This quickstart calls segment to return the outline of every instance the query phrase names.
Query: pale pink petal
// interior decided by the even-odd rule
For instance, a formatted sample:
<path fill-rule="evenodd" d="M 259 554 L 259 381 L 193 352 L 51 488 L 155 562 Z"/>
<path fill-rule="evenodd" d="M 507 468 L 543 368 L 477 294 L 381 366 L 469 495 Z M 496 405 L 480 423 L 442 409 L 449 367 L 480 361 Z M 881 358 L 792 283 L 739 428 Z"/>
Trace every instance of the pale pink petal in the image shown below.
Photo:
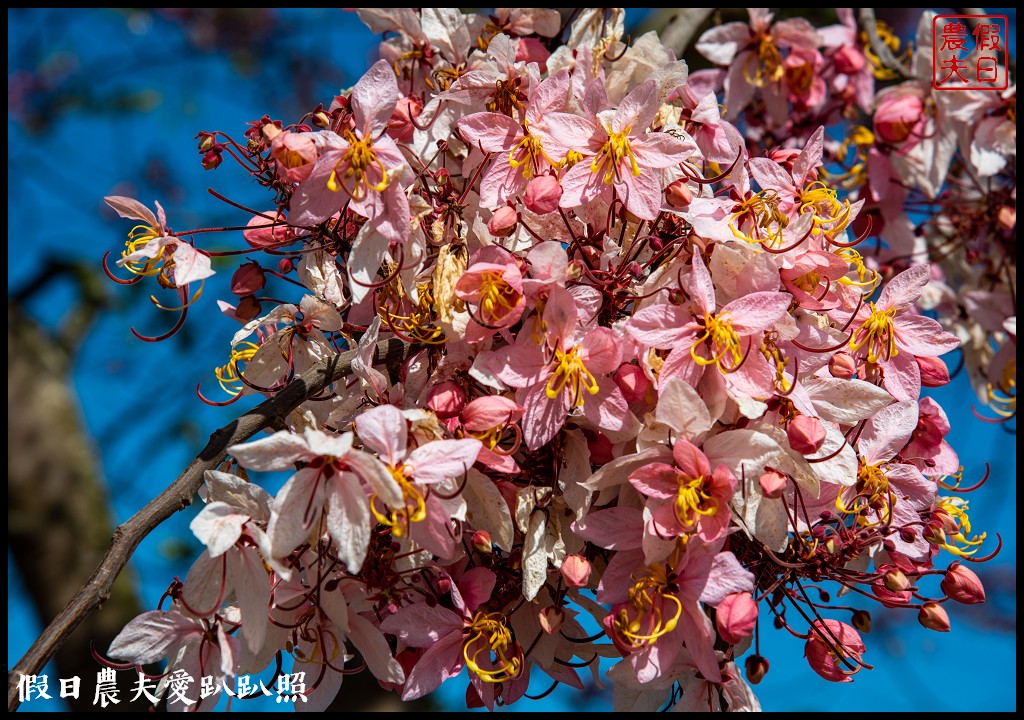
<path fill-rule="evenodd" d="M 265 471 L 292 469 L 297 460 L 312 460 L 316 455 L 310 451 L 304 438 L 289 431 L 283 430 L 270 436 L 250 443 L 231 446 L 228 451 L 242 466 L 252 470 Z"/>
<path fill-rule="evenodd" d="M 644 521 L 640 509 L 623 506 L 617 506 L 608 509 L 589 512 L 583 521 L 573 523 L 573 527 L 579 537 L 606 549 L 619 551 L 637 549 L 641 547 Z"/>
<path fill-rule="evenodd" d="M 683 615 L 679 621 L 678 629 L 692 660 L 706 680 L 715 683 L 720 683 L 722 679 L 715 653 L 711 635 L 710 620 L 701 610 L 697 603 L 684 600 L 682 605 Z"/>
<path fill-rule="evenodd" d="M 310 226 L 322 222 L 340 210 L 348 196 L 342 191 L 332 191 L 328 186 L 328 181 L 336 166 L 341 160 L 342 150 L 331 150 L 321 156 L 307 179 L 299 184 L 292 198 L 290 206 L 289 224 L 299 227 Z"/>
<path fill-rule="evenodd" d="M 663 193 L 661 183 L 653 171 L 646 167 L 640 167 L 640 174 L 635 176 L 627 170 L 615 184 L 616 191 L 620 194 L 627 209 L 641 219 L 654 220 L 661 210 Z M 593 173 L 596 177 L 601 173 Z"/>
<path fill-rule="evenodd" d="M 427 443 L 412 451 L 405 461 L 416 481 L 425 484 L 431 484 L 454 478 L 461 478 L 473 465 L 482 446 L 478 439 L 459 439 L 457 440 L 439 440 Z"/>
<path fill-rule="evenodd" d="M 173 270 L 175 283 L 178 288 L 190 283 L 202 280 L 215 274 L 211 267 L 211 260 L 209 256 L 197 250 L 186 242 L 178 242 L 173 255 L 174 266 Z"/>
<path fill-rule="evenodd" d="M 696 302 L 702 313 L 716 313 L 716 306 L 715 287 L 708 269 L 699 253 L 694 253 L 692 261 L 692 268 L 689 280 L 689 290 L 692 300 Z"/>
<path fill-rule="evenodd" d="M 679 487 L 678 473 L 674 466 L 663 463 L 652 463 L 635 470 L 629 477 L 629 482 L 635 489 L 648 497 L 663 500 L 675 499 L 678 493 Z"/>
<path fill-rule="evenodd" d="M 349 473 L 342 473 L 341 477 L 334 478 L 330 483 L 330 487 L 326 494 L 328 504 L 327 529 L 338 551 L 338 555 L 347 567 L 350 573 L 358 573 L 361 568 L 368 549 L 371 531 L 371 516 L 368 499 L 359 484 L 355 476 Z"/>
<path fill-rule="evenodd" d="M 866 422 L 857 444 L 857 450 L 867 464 L 876 464 L 880 462 L 890 460 L 906 445 L 917 426 L 919 411 L 918 403 L 913 401 L 903 401 L 885 407 Z"/>
<path fill-rule="evenodd" d="M 280 490 L 275 500 L 274 510 L 269 523 L 267 532 L 269 545 L 272 555 L 277 558 L 285 557 L 308 537 L 315 522 L 319 519 L 324 497 L 324 483 L 321 470 L 305 468 L 296 473 Z"/>
<path fill-rule="evenodd" d="M 417 699 L 426 695 L 438 688 L 446 680 L 460 673 L 464 664 L 462 651 L 463 637 L 459 632 L 450 632 L 429 648 L 418 661 L 408 676 L 402 692 L 402 699 L 406 701 Z"/>
<path fill-rule="evenodd" d="M 158 661 L 166 657 L 173 646 L 184 644 L 187 639 L 202 632 L 202 626 L 195 620 L 185 617 L 176 610 L 168 611 L 157 610 L 144 613 L 133 619 L 124 627 L 111 644 L 107 652 L 110 657 L 139 664 L 146 664 Z"/>
<path fill-rule="evenodd" d="M 523 405 L 525 410 L 522 425 L 527 447 L 531 450 L 537 450 L 551 440 L 563 426 L 570 409 L 570 392 L 564 387 L 553 400 L 547 397 L 544 385 L 538 385 L 527 392 Z"/>
<path fill-rule="evenodd" d="M 685 475 L 691 478 L 710 477 L 711 469 L 708 459 L 701 450 L 685 439 L 677 439 L 673 447 L 673 457 L 676 463 Z"/>
<path fill-rule="evenodd" d="M 726 305 L 718 316 L 730 313 L 733 329 L 740 335 L 748 335 L 766 330 L 780 320 L 787 313 L 792 297 L 786 293 L 778 292 L 757 292 L 739 298 Z"/>
<path fill-rule="evenodd" d="M 189 527 L 199 540 L 206 545 L 211 557 L 217 557 L 232 547 L 241 535 L 243 524 L 249 519 L 248 515 L 240 514 L 237 509 L 222 502 L 211 502 L 194 518 Z"/>
<path fill-rule="evenodd" d="M 881 312 L 895 307 L 898 311 L 904 311 L 916 302 L 930 278 L 930 266 L 926 264 L 919 264 L 911 267 L 892 278 L 883 288 L 876 306 Z"/>
<path fill-rule="evenodd" d="M 893 355 L 888 361 L 880 359 L 879 364 L 884 372 L 883 387 L 898 401 L 916 401 L 920 398 L 921 386 L 920 367 L 912 354 L 904 352 Z"/>
<path fill-rule="evenodd" d="M 744 592 L 752 592 L 754 588 L 754 575 L 743 567 L 732 552 L 727 551 L 716 554 L 713 558 L 707 581 L 700 594 L 700 601 L 715 607 L 727 596 L 733 593 Z"/>
<path fill-rule="evenodd" d="M 684 336 L 692 334 L 697 327 L 692 321 L 692 317 L 687 309 L 677 305 L 662 303 L 646 307 L 635 313 L 624 326 L 627 333 L 643 345 L 661 349 L 674 347 Z"/>
<path fill-rule="evenodd" d="M 458 614 L 439 605 L 429 606 L 423 603 L 418 603 L 400 608 L 397 612 L 385 618 L 380 626 L 383 631 L 397 637 L 409 646 L 421 648 L 433 646 L 453 632 L 458 635 L 463 626 L 463 620 Z"/>
<path fill-rule="evenodd" d="M 234 591 L 242 619 L 241 634 L 245 639 L 250 651 L 256 653 L 262 648 L 268 627 L 268 609 L 270 605 L 271 591 L 268 574 L 258 553 L 250 547 L 232 550 L 227 565 L 227 582 Z"/>
<path fill-rule="evenodd" d="M 158 223 L 156 216 L 145 206 L 137 200 L 129 197 L 121 196 L 108 196 L 103 199 L 121 218 L 137 220 L 144 222 L 153 229 L 158 229 L 162 228 L 162 224 Z"/>
<path fill-rule="evenodd" d="M 399 98 L 399 92 L 395 72 L 387 60 L 379 60 L 366 72 L 353 89 L 350 96 L 350 102 L 357 128 L 361 131 L 364 137 L 372 137 L 385 128 L 393 113 Z"/>
<path fill-rule="evenodd" d="M 702 34 L 695 47 L 699 53 L 715 64 L 725 66 L 730 65 L 740 50 L 751 42 L 751 34 L 750 27 L 747 23 L 739 22 L 731 22 L 710 29 Z"/>
<path fill-rule="evenodd" d="M 524 134 L 522 126 L 505 115 L 491 112 L 480 112 L 468 115 L 458 121 L 457 126 L 461 135 L 469 146 L 478 146 L 484 153 L 504 153 L 506 157 L 511 148 L 522 139 Z M 502 160 L 500 157 L 494 159 L 497 166 Z"/>
<path fill-rule="evenodd" d="M 658 108 L 658 86 L 654 80 L 650 79 L 639 85 L 623 98 L 616 111 L 612 121 L 612 130 L 619 133 L 624 132 L 630 127 L 632 134 L 638 135 L 650 127 Z"/>
<path fill-rule="evenodd" d="M 469 570 L 459 579 L 457 585 L 463 599 L 464 606 L 468 612 L 473 613 L 485 602 L 489 599 L 497 581 L 497 577 L 492 570 L 482 567 L 477 567 Z"/>
<path fill-rule="evenodd" d="M 596 376 L 605 375 L 617 369 L 622 358 L 622 345 L 620 340 L 610 328 L 598 327 L 586 333 L 581 343 L 582 355 L 586 368 Z"/>
<path fill-rule="evenodd" d="M 380 682 L 402 684 L 405 680 L 405 675 L 401 665 L 392 656 L 390 648 L 381 631 L 376 628 L 372 623 L 361 616 L 353 613 L 349 617 L 349 628 L 348 637 L 359 651 L 371 672 Z"/>
<path fill-rule="evenodd" d="M 390 467 L 398 467 L 405 456 L 407 445 L 407 426 L 405 418 L 400 410 L 392 405 L 384 405 L 362 412 L 355 420 L 357 434 L 365 446 L 377 452 Z"/>
<path fill-rule="evenodd" d="M 899 349 L 904 350 L 918 356 L 938 356 L 957 348 L 960 344 L 960 340 L 954 335 L 945 331 L 938 322 L 926 316 L 904 315 L 895 318 L 893 323 L 896 331 L 896 342 Z"/>

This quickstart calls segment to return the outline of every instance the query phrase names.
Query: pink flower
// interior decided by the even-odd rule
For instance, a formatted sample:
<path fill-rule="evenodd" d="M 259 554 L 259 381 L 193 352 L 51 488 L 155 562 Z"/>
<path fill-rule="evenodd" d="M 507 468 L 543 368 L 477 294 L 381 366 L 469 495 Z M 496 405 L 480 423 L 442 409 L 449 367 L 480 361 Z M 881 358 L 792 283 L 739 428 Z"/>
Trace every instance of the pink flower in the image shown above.
<path fill-rule="evenodd" d="M 874 115 L 874 130 L 884 142 L 895 145 L 900 145 L 910 140 L 911 145 L 916 144 L 923 133 L 925 122 L 923 100 L 921 96 L 916 94 L 889 94 L 882 98 Z"/>
<path fill-rule="evenodd" d="M 389 64 L 383 60 L 377 62 L 360 80 L 353 89 L 349 98 L 354 124 L 341 135 L 326 130 L 320 133 L 321 154 L 310 174 L 298 187 L 292 201 L 290 218 L 293 225 L 302 226 L 315 225 L 327 219 L 348 203 L 351 210 L 369 219 L 372 225 L 389 241 L 404 243 L 409 234 L 409 205 L 407 197 L 395 174 L 406 162 L 392 139 L 382 134 L 393 114 L 399 97 L 395 73 Z"/>
<path fill-rule="evenodd" d="M 812 669 L 825 679 L 834 682 L 852 682 L 852 675 L 860 669 L 859 659 L 866 651 L 866 647 L 854 628 L 838 621 L 828 619 L 815 621 L 811 628 L 809 638 L 805 646 L 805 655 Z"/>
<path fill-rule="evenodd" d="M 716 623 L 720 637 L 731 645 L 736 645 L 744 639 L 751 636 L 755 628 L 758 615 L 758 607 L 750 593 L 731 593 L 721 602 L 716 610 Z"/>
<path fill-rule="evenodd" d="M 472 322 L 467 331 L 467 341 L 474 342 L 493 336 L 495 329 L 510 327 L 520 320 L 525 309 L 523 278 L 518 261 L 510 252 L 496 246 L 488 246 L 475 253 L 468 268 L 455 285 L 455 296 L 477 308 L 475 315 L 471 313 Z"/>
<path fill-rule="evenodd" d="M 294 183 L 300 183 L 308 178 L 312 172 L 317 159 L 317 152 L 315 144 L 308 133 L 295 133 L 285 130 L 276 134 L 271 143 L 271 155 L 276 164 L 276 169 L 279 177 L 287 182 Z"/>
<path fill-rule="evenodd" d="M 663 195 L 662 182 L 654 170 L 675 166 L 688 158 L 696 149 L 685 141 L 668 134 L 648 131 L 659 106 L 657 82 L 648 80 L 637 87 L 625 97 L 614 112 L 602 111 L 593 119 L 557 112 L 549 116 L 548 125 L 551 135 L 564 146 L 580 153 L 582 157 L 562 178 L 563 194 L 559 204 L 564 208 L 574 208 L 600 198 L 610 201 L 613 193 L 623 202 L 628 210 L 641 219 L 653 220 L 661 210 Z"/>

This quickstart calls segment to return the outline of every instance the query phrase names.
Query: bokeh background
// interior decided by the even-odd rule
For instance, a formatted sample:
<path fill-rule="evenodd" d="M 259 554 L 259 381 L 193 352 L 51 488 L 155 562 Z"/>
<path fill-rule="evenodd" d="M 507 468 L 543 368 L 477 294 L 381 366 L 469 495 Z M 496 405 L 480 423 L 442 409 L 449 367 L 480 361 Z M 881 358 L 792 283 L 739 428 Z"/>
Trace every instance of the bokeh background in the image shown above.
<path fill-rule="evenodd" d="M 202 170 L 194 136 L 200 131 L 223 130 L 240 139 L 248 122 L 267 114 L 288 123 L 353 83 L 375 58 L 377 39 L 350 13 L 334 10 L 92 10 L 8 9 L 8 252 L 9 422 L 8 667 L 12 666 L 90 572 L 113 530 L 170 482 L 216 430 L 245 407 L 209 408 L 194 395 L 197 384 L 215 396 L 214 367 L 225 362 L 235 324 L 215 311 L 214 298 L 227 296 L 228 271 L 214 276 L 185 330 L 166 343 L 143 343 L 131 336 L 129 326 L 156 336 L 171 326 L 168 317 L 151 307 L 147 287 L 118 287 L 101 276 L 100 259 L 106 251 L 120 252 L 128 226 L 102 205 L 103 195 L 119 194 L 162 203 L 175 230 L 244 223 L 245 215 L 207 194 L 209 186 L 244 204 L 263 207 L 262 193 L 229 161 L 213 173 Z M 940 635 L 918 626 L 915 613 L 874 612 L 866 659 L 876 667 L 845 686 L 826 683 L 802 659 L 802 644 L 785 633 L 762 627 L 761 648 L 772 668 L 756 690 L 766 710 L 959 711 L 1016 710 L 1016 425 L 983 424 L 970 412 L 974 397 L 963 373 L 948 387 L 931 392 L 948 412 L 953 430 L 948 439 L 959 453 L 969 482 L 991 468 L 989 484 L 969 498 L 974 529 L 1003 534 L 1004 550 L 996 560 L 975 568 L 984 581 L 990 602 L 980 607 L 948 604 L 954 632 Z M 182 511 L 143 542 L 114 597 L 47 670 L 52 695 L 59 676 L 81 675 L 83 694 L 74 710 L 90 707 L 97 665 L 89 655 L 91 637 L 101 653 L 125 620 L 156 605 L 173 576 L 183 576 L 201 548 L 186 528 L 198 508 Z M 584 693 L 561 689 L 539 703 L 521 702 L 508 710 L 610 710 L 608 691 L 593 685 Z M 438 709 L 464 709 L 464 682 L 453 682 L 430 699 Z M 657 12 L 631 8 L 626 21 L 634 36 L 664 20 Z M 917 18 L 914 12 L 878 12 L 908 37 Z M 340 708 L 378 700 L 346 681 Z M 65 701 L 31 701 L 24 710 L 69 711 Z M 1015 59 L 1015 9 L 991 11 L 1010 15 L 1011 51 Z M 119 682 L 123 700 L 131 694 L 133 679 L 124 674 Z M 831 11 L 818 9 L 815 25 L 836 22 Z M 281 709 L 270 702 L 254 701 L 244 709 Z M 224 249 L 241 239 L 223 235 Z"/>

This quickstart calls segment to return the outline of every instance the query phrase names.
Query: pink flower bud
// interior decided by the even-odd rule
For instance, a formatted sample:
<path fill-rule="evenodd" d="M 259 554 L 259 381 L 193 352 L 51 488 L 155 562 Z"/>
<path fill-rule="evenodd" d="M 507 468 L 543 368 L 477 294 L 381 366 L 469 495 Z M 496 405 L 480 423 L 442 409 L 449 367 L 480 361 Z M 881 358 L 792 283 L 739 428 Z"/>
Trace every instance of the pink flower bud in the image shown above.
<path fill-rule="evenodd" d="M 950 377 L 948 369 L 944 361 L 937 357 L 917 357 L 915 358 L 920 369 L 921 381 L 922 386 L 927 387 L 940 387 L 950 383 Z"/>
<path fill-rule="evenodd" d="M 909 590 L 912 586 L 911 582 L 903 572 L 897 568 L 891 568 L 884 573 L 883 582 L 886 588 L 893 592 L 901 592 Z"/>
<path fill-rule="evenodd" d="M 642 401 L 652 384 L 640 367 L 630 364 L 624 364 L 614 373 L 614 381 L 621 391 L 627 402 L 633 403 Z"/>
<path fill-rule="evenodd" d="M 423 108 L 422 101 L 417 97 L 402 96 L 398 101 L 389 123 L 389 134 L 397 141 L 407 143 L 412 141 L 415 129 L 413 121 L 418 118 Z"/>
<path fill-rule="evenodd" d="M 545 634 L 550 635 L 558 632 L 564 619 L 564 613 L 561 608 L 553 606 L 549 606 L 540 611 L 538 618 L 539 623 Z"/>
<path fill-rule="evenodd" d="M 313 122 L 316 126 L 324 128 L 329 127 L 331 121 L 330 116 L 326 113 L 322 111 L 315 113 L 312 119 Z"/>
<path fill-rule="evenodd" d="M 719 635 L 727 644 L 736 645 L 753 633 L 758 615 L 758 607 L 749 592 L 728 594 L 716 609 L 716 623 Z"/>
<path fill-rule="evenodd" d="M 266 279 L 264 271 L 257 262 L 253 261 L 242 265 L 236 270 L 232 278 L 231 285 L 231 289 L 232 293 L 241 296 L 254 294 L 265 286 Z"/>
<path fill-rule="evenodd" d="M 547 70 L 546 61 L 550 56 L 550 52 L 538 38 L 520 38 L 518 44 L 515 61 L 518 62 L 537 62 L 540 70 L 543 74 Z"/>
<path fill-rule="evenodd" d="M 247 229 L 243 231 L 243 237 L 249 245 L 257 249 L 276 246 L 288 240 L 290 234 L 289 229 L 283 218 L 279 218 L 279 224 L 273 224 L 265 215 L 269 217 L 279 217 L 275 211 L 270 211 L 254 216 L 247 222 Z"/>
<path fill-rule="evenodd" d="M 809 638 L 805 646 L 805 656 L 813 670 L 827 680 L 834 682 L 852 682 L 851 674 L 858 668 L 858 661 L 866 648 L 859 634 L 853 627 L 831 619 L 815 620 L 810 630 Z"/>
<path fill-rule="evenodd" d="M 748 682 L 753 685 L 759 684 L 769 670 L 769 663 L 763 656 L 755 655 L 748 656 L 745 662 L 745 668 Z"/>
<path fill-rule="evenodd" d="M 239 303 L 235 311 L 235 317 L 243 323 L 247 322 L 260 316 L 261 312 L 261 303 L 252 296 L 247 296 L 240 299 Z"/>
<path fill-rule="evenodd" d="M 1015 208 L 1003 204 L 999 209 L 997 213 L 997 221 L 1005 230 L 1015 230 L 1016 218 Z"/>
<path fill-rule="evenodd" d="M 767 498 L 774 499 L 781 497 L 785 489 L 788 480 L 787 476 L 774 469 L 770 469 L 759 477 L 759 483 L 763 496 Z"/>
<path fill-rule="evenodd" d="M 926 628 L 939 632 L 950 632 L 950 623 L 948 615 L 944 609 L 940 604 L 933 602 L 928 602 L 923 605 L 919 612 L 918 617 L 920 624 Z"/>
<path fill-rule="evenodd" d="M 585 587 L 589 582 L 591 571 L 591 565 L 587 559 L 580 555 L 568 555 L 563 559 L 560 570 L 563 577 L 568 585 L 572 587 L 579 588 Z"/>
<path fill-rule="evenodd" d="M 787 435 L 791 448 L 795 451 L 804 455 L 812 454 L 818 451 L 825 440 L 826 432 L 820 420 L 814 417 L 802 415 L 798 415 L 789 424 L 787 428 Z"/>
<path fill-rule="evenodd" d="M 431 389 L 427 398 L 427 407 L 434 412 L 440 419 L 445 420 L 458 416 L 466 406 L 466 394 L 455 382 L 448 380 L 438 384 Z"/>
<path fill-rule="evenodd" d="M 291 259 L 287 258 L 282 258 L 278 264 L 278 271 L 283 274 L 287 274 L 295 268 L 294 263 Z"/>
<path fill-rule="evenodd" d="M 221 149 L 214 148 L 206 152 L 203 156 L 202 161 L 202 165 L 205 170 L 212 170 L 216 168 L 221 164 L 223 159 Z"/>
<path fill-rule="evenodd" d="M 198 147 L 198 151 L 204 153 L 212 149 L 216 141 L 215 137 L 212 133 L 204 132 L 200 132 L 197 136 L 200 140 Z"/>
<path fill-rule="evenodd" d="M 850 354 L 843 352 L 838 352 L 829 360 L 829 370 L 833 377 L 841 379 L 849 379 L 853 378 L 857 370 L 856 360 Z"/>
<path fill-rule="evenodd" d="M 865 68 L 866 64 L 866 59 L 864 55 L 858 48 L 851 46 L 844 46 L 837 51 L 833 57 L 836 70 L 840 73 L 849 75 L 856 74 Z"/>
<path fill-rule="evenodd" d="M 665 192 L 667 201 L 670 206 L 676 208 L 687 208 L 693 200 L 693 193 L 684 179 L 678 179 L 669 185 Z"/>
<path fill-rule="evenodd" d="M 894 96 L 890 95 L 882 100 L 874 116 L 874 125 L 875 131 L 884 142 L 895 144 L 903 143 L 920 127 L 924 117 L 924 106 L 920 96 L 912 95 Z"/>
<path fill-rule="evenodd" d="M 306 133 L 295 133 L 288 131 L 283 131 L 275 136 L 271 144 L 271 156 L 275 160 L 277 174 L 283 180 L 293 183 L 300 183 L 308 178 L 313 169 L 318 157 L 316 147 L 310 135 Z"/>
<path fill-rule="evenodd" d="M 945 576 L 940 584 L 941 590 L 952 600 L 965 604 L 976 604 L 985 602 L 985 592 L 981 581 L 976 574 L 961 563 L 957 561 L 950 565 Z"/>
<path fill-rule="evenodd" d="M 496 237 L 503 237 L 511 235 L 514 232 L 518 222 L 518 214 L 513 207 L 504 206 L 495 211 L 493 215 L 487 224 L 488 229 L 491 234 Z"/>
<path fill-rule="evenodd" d="M 485 554 L 490 554 L 493 549 L 492 541 L 488 532 L 481 530 L 475 532 L 471 539 L 471 545 L 478 551 Z"/>
<path fill-rule="evenodd" d="M 562 189 L 558 180 L 550 175 L 542 175 L 533 178 L 527 186 L 523 199 L 524 205 L 532 212 L 538 214 L 545 214 L 557 212 L 562 194 Z"/>
<path fill-rule="evenodd" d="M 500 396 L 483 396 L 473 400 L 466 405 L 462 412 L 463 427 L 470 432 L 484 432 L 516 422 L 522 417 L 524 411 L 522 407 L 510 399 Z"/>

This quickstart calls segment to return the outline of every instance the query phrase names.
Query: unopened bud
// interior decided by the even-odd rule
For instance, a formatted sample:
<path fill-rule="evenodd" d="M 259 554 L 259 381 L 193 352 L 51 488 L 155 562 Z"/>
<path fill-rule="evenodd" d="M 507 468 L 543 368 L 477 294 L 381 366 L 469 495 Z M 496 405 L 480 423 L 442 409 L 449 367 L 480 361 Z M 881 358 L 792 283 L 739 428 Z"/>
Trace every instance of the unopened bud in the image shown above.
<path fill-rule="evenodd" d="M 264 270 L 257 262 L 253 261 L 241 265 L 235 272 L 231 281 L 231 289 L 232 293 L 241 296 L 254 294 L 265 286 L 266 281 Z"/>
<path fill-rule="evenodd" d="M 937 357 L 915 357 L 920 370 L 921 384 L 925 387 L 940 387 L 950 383 L 950 377 L 948 369 L 944 361 Z"/>
<path fill-rule="evenodd" d="M 202 165 L 205 170 L 212 170 L 216 168 L 221 164 L 223 159 L 221 151 L 216 149 L 211 149 L 205 153 L 202 159 Z"/>
<path fill-rule="evenodd" d="M 791 448 L 795 451 L 804 455 L 812 454 L 818 451 L 824 442 L 826 435 L 824 427 L 818 418 L 804 415 L 798 415 L 789 424 L 787 428 L 787 435 Z"/>
<path fill-rule="evenodd" d="M 871 629 L 871 617 L 869 612 L 864 610 L 855 610 L 853 613 L 852 622 L 853 626 L 860 632 L 865 633 L 869 633 Z"/>
<path fill-rule="evenodd" d="M 284 258 L 278 262 L 278 271 L 283 274 L 286 274 L 290 272 L 294 269 L 294 262 L 288 258 Z"/>
<path fill-rule="evenodd" d="M 563 578 L 570 587 L 579 588 L 585 587 L 589 581 L 591 573 L 591 564 L 587 559 L 580 555 L 573 554 L 565 557 L 562 562 L 560 569 Z"/>
<path fill-rule="evenodd" d="M 758 615 L 758 607 L 750 593 L 746 592 L 728 594 L 716 610 L 716 624 L 719 636 L 728 644 L 735 645 L 753 634 Z"/>
<path fill-rule="evenodd" d="M 247 322 L 260 316 L 261 312 L 261 303 L 252 295 L 241 298 L 235 310 L 235 317 L 242 322 Z"/>
<path fill-rule="evenodd" d="M 489 534 L 487 531 L 479 530 L 474 533 L 471 540 L 472 546 L 478 551 L 484 554 L 490 554 L 493 550 L 492 542 Z"/>
<path fill-rule="evenodd" d="M 528 184 L 523 197 L 524 205 L 532 212 L 538 214 L 545 214 L 557 212 L 562 194 L 562 188 L 559 182 L 553 175 L 542 175 L 533 178 Z"/>
<path fill-rule="evenodd" d="M 328 127 L 331 121 L 329 116 L 325 111 L 321 111 L 314 114 L 312 118 L 314 124 L 319 127 Z"/>
<path fill-rule="evenodd" d="M 515 230 L 518 223 L 518 214 L 512 207 L 504 206 L 495 211 L 493 215 L 487 224 L 488 229 L 491 234 L 496 237 L 503 237 L 511 235 Z"/>
<path fill-rule="evenodd" d="M 886 588 L 893 592 L 903 592 L 909 590 L 912 586 L 911 582 L 903 572 L 897 568 L 893 568 L 884 573 L 883 582 Z"/>
<path fill-rule="evenodd" d="M 197 136 L 200 140 L 198 147 L 198 151 L 204 153 L 212 149 L 216 141 L 212 133 L 202 132 Z"/>
<path fill-rule="evenodd" d="M 745 662 L 745 666 L 748 682 L 753 685 L 759 684 L 769 670 L 769 663 L 765 657 L 756 654 L 748 657 Z"/>
<path fill-rule="evenodd" d="M 931 545 L 938 545 L 940 546 L 946 544 L 947 540 L 946 534 L 941 526 L 929 525 L 925 528 L 923 535 L 924 539 Z"/>
<path fill-rule="evenodd" d="M 979 577 L 965 566 L 957 561 L 950 565 L 945 576 L 940 584 L 941 590 L 952 600 L 965 604 L 976 604 L 985 602 L 985 593 L 983 585 Z"/>
<path fill-rule="evenodd" d="M 1015 230 L 1016 218 L 1015 208 L 1005 205 L 1000 207 L 997 213 L 997 221 L 1005 230 Z"/>
<path fill-rule="evenodd" d="M 938 523 L 945 534 L 952 535 L 957 535 L 960 531 L 959 526 L 954 518 L 947 512 L 943 509 L 939 508 L 932 512 L 932 521 Z"/>
<path fill-rule="evenodd" d="M 838 352 L 829 360 L 829 370 L 832 376 L 841 379 L 851 379 L 856 373 L 857 364 L 855 359 L 850 354 L 843 352 Z"/>
<path fill-rule="evenodd" d="M 540 611 L 538 618 L 539 623 L 546 634 L 551 635 L 558 632 L 564 619 L 564 613 L 561 608 L 553 606 L 549 606 Z"/>
<path fill-rule="evenodd" d="M 688 208 L 693 199 L 693 193 L 684 179 L 678 179 L 670 184 L 665 191 L 667 203 L 674 208 Z"/>
<path fill-rule="evenodd" d="M 950 623 L 948 615 L 944 609 L 940 604 L 933 602 L 928 602 L 923 605 L 919 612 L 918 617 L 920 624 L 926 628 L 939 632 L 950 632 Z"/>
<path fill-rule="evenodd" d="M 833 56 L 833 60 L 836 70 L 840 73 L 850 75 L 854 75 L 863 70 L 866 65 L 867 61 L 864 55 L 859 48 L 851 46 L 846 46 L 840 48 Z"/>
<path fill-rule="evenodd" d="M 628 403 L 642 402 L 652 384 L 642 369 L 636 365 L 630 364 L 624 364 L 614 373 L 614 380 Z"/>
<path fill-rule="evenodd" d="M 450 592 L 451 588 L 451 579 L 447 576 L 442 576 L 437 579 L 437 587 L 441 593 L 446 593 Z"/>
<path fill-rule="evenodd" d="M 440 419 L 445 420 L 458 416 L 466 406 L 466 395 L 460 386 L 451 380 L 446 380 L 433 387 L 427 397 L 427 407 L 435 413 Z"/>
<path fill-rule="evenodd" d="M 759 483 L 763 497 L 774 499 L 781 497 L 786 486 L 788 480 L 787 476 L 774 469 L 770 469 L 759 477 Z"/>

